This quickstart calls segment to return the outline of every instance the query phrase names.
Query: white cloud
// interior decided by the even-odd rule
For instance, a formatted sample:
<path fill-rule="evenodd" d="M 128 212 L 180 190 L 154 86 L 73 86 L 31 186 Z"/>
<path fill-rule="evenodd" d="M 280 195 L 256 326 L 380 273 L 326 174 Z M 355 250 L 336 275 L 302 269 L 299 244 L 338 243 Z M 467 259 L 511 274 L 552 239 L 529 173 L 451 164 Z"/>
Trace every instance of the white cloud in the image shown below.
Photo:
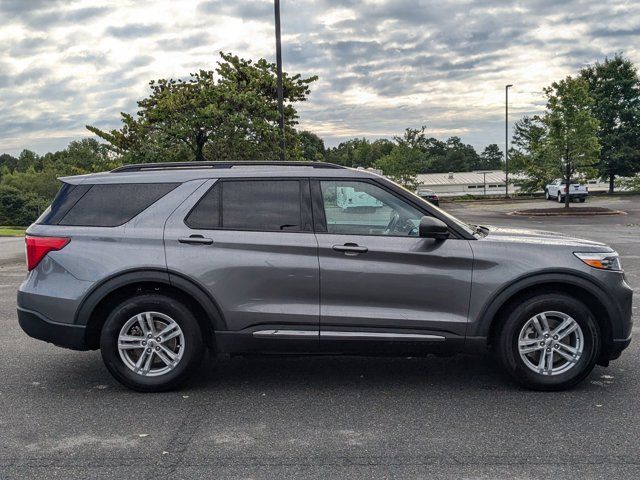
<path fill-rule="evenodd" d="M 426 124 L 432 136 L 458 135 L 480 148 L 489 143 L 503 143 L 504 84 L 515 84 L 510 93 L 512 120 L 543 107 L 542 88 L 555 80 L 576 72 L 580 67 L 620 51 L 639 62 L 640 5 L 634 2 L 582 0 L 529 0 L 507 4 L 498 0 L 460 0 L 453 2 L 429 0 L 349 0 L 334 2 L 327 0 L 282 0 L 284 64 L 287 71 L 320 76 L 308 101 L 299 106 L 301 126 L 322 134 L 330 145 L 353 136 L 381 137 L 400 133 L 405 128 Z M 135 100 L 146 95 L 150 78 L 184 77 L 198 68 L 213 68 L 219 51 L 230 51 L 246 58 L 274 58 L 273 5 L 271 0 L 222 1 L 130 0 L 92 1 L 4 0 L 0 5 L 0 110 L 0 152 L 32 148 L 41 151 L 60 148 L 71 138 L 86 135 L 85 123 L 114 128 L 119 125 L 119 111 L 135 111 Z"/>

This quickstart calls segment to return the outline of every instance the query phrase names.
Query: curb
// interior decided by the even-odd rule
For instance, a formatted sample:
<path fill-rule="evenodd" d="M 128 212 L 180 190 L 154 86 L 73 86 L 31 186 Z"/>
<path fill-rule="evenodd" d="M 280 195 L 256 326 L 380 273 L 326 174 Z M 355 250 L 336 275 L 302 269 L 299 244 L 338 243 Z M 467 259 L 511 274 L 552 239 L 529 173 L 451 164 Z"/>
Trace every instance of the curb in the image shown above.
<path fill-rule="evenodd" d="M 608 216 L 623 215 L 627 215 L 627 212 L 621 211 L 617 211 L 603 212 L 581 212 L 577 211 L 564 213 L 565 212 L 536 212 L 516 211 L 508 213 L 506 215 L 519 216 L 565 216 L 563 217 L 572 216 Z"/>

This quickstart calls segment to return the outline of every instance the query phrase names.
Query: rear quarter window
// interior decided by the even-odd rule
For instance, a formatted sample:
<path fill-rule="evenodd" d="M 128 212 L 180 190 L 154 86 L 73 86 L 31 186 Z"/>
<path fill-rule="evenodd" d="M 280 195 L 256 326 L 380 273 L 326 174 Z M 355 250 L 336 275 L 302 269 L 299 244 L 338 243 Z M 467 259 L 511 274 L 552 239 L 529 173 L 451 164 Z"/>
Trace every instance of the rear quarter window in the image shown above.
<path fill-rule="evenodd" d="M 178 186 L 178 183 L 146 183 L 144 184 L 107 184 L 81 185 L 75 188 L 64 202 L 53 203 L 48 216 L 42 220 L 44 224 L 54 224 L 70 226 L 89 226 L 112 227 L 124 224 L 136 216 Z M 73 205 L 68 204 L 73 201 Z"/>

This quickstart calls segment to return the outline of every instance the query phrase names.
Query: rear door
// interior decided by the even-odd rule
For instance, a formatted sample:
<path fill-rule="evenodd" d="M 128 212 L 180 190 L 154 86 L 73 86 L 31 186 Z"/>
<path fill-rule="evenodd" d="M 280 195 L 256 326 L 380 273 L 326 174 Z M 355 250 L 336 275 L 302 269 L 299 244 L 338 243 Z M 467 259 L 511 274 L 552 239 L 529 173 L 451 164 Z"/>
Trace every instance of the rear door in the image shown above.
<path fill-rule="evenodd" d="M 308 179 L 287 178 L 281 179 L 258 179 L 227 179 L 208 182 L 189 200 L 175 211 L 166 223 L 165 234 L 167 264 L 170 271 L 186 276 L 204 289 L 219 306 L 228 332 L 218 337 L 236 336 L 230 340 L 239 345 L 236 340 L 246 340 L 243 348 L 267 350 L 277 345 L 269 340 L 303 340 L 296 345 L 303 350 L 317 347 L 319 319 L 319 272 L 316 240 L 312 230 L 309 184 Z"/>
<path fill-rule="evenodd" d="M 420 219 L 427 212 L 373 180 L 312 180 L 316 234 L 318 240 L 321 285 L 320 316 L 321 345 L 339 348 L 347 344 L 371 344 L 376 341 L 404 345 L 408 342 L 446 342 L 449 346 L 463 341 L 466 328 L 471 285 L 472 253 L 468 240 L 452 237 L 444 241 L 417 237 Z M 353 207 L 341 200 L 344 191 L 360 198 L 358 205 Z"/>

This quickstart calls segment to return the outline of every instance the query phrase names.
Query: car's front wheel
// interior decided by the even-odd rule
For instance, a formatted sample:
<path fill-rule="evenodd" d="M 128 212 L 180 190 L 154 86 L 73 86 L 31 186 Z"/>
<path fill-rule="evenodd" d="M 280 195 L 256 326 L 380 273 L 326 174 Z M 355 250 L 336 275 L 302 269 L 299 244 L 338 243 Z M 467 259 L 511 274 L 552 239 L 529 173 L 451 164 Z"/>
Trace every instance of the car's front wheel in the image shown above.
<path fill-rule="evenodd" d="M 204 350 L 202 334 L 197 321 L 190 311 L 180 302 L 172 298 L 157 294 L 144 294 L 128 299 L 112 310 L 103 327 L 100 342 L 101 351 L 104 362 L 109 371 L 119 382 L 132 389 L 145 392 L 164 391 L 177 387 L 189 377 L 200 364 Z"/>
<path fill-rule="evenodd" d="M 550 201 L 551 197 L 548 190 L 546 188 L 545 190 L 545 199 Z"/>
<path fill-rule="evenodd" d="M 557 195 L 557 201 L 558 203 L 562 203 L 563 202 L 563 198 L 559 192 Z"/>
<path fill-rule="evenodd" d="M 561 390 L 573 387 L 587 376 L 595 366 L 601 345 L 600 330 L 590 310 L 580 301 L 570 296 L 559 293 L 548 293 L 530 298 L 513 308 L 507 316 L 497 339 L 496 347 L 502 364 L 508 373 L 517 381 L 526 387 L 538 390 Z"/>

